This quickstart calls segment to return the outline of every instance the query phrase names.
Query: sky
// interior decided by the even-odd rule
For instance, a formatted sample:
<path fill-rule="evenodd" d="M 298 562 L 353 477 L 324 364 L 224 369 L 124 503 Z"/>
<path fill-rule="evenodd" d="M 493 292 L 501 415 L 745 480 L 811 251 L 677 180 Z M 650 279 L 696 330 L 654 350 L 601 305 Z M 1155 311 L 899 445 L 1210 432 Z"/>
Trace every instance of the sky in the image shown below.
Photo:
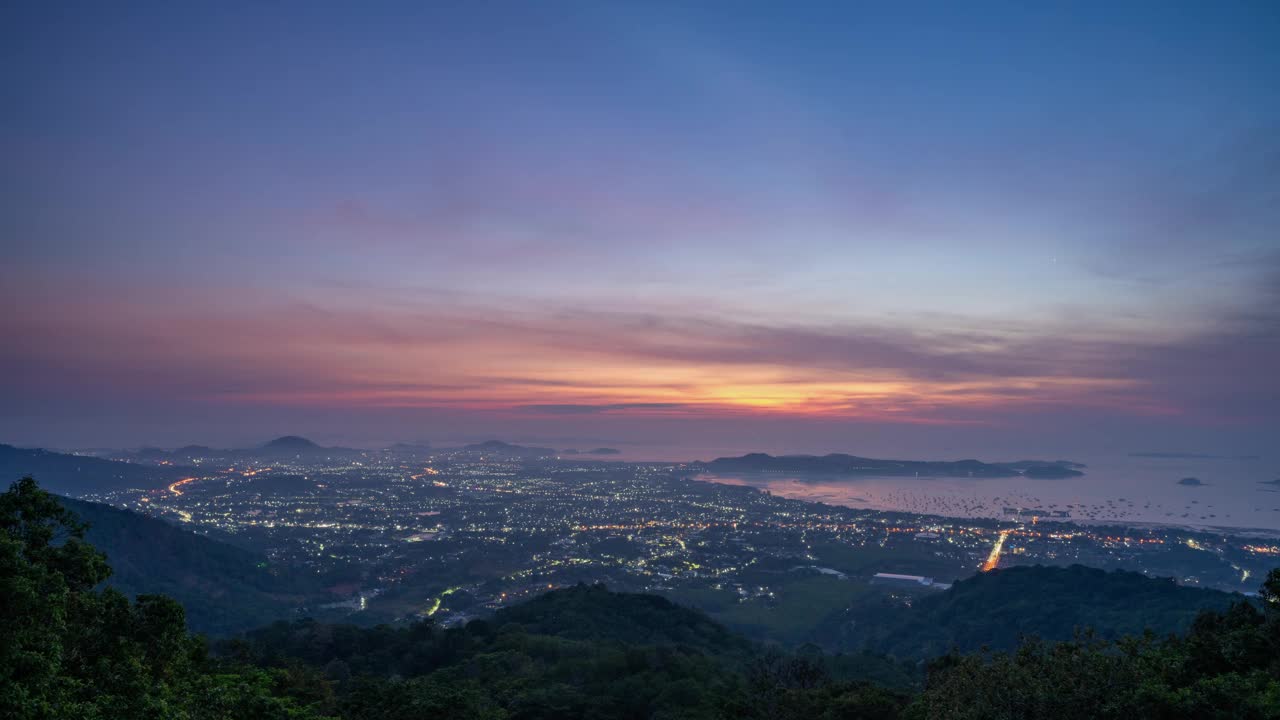
<path fill-rule="evenodd" d="M 1277 454 L 1280 417 L 1280 6 L 1273 3 L 547 2 L 6 3 L 0 14 L 0 338 L 0 442 L 51 447 L 245 445 L 290 432 L 331 444 L 487 439 L 656 448 L 696 456 L 706 448 L 951 457 L 1153 451 Z"/>

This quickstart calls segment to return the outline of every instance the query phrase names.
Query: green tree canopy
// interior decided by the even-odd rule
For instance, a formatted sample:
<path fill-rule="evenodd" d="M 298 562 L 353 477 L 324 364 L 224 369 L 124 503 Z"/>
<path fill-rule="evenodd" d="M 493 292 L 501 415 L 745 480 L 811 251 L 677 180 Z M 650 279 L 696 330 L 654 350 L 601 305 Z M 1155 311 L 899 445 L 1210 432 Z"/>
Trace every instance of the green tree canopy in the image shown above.
<path fill-rule="evenodd" d="M 132 601 L 114 589 L 95 590 L 111 574 L 105 556 L 83 541 L 86 527 L 52 495 L 40 489 L 33 479 L 25 477 L 0 496 L 0 623 L 0 717 L 27 720 L 149 718 L 224 720 L 243 718 L 309 718 L 315 715 L 288 698 L 274 696 L 275 676 L 261 670 L 222 668 L 208 658 L 204 642 L 186 632 L 183 607 L 167 597 L 142 594 Z"/>

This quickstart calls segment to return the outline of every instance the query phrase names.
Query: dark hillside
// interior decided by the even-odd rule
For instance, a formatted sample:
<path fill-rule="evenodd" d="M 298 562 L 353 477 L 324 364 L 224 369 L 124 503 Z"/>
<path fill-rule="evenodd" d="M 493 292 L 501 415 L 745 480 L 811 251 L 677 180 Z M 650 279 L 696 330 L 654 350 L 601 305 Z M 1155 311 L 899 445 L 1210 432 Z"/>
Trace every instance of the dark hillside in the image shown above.
<path fill-rule="evenodd" d="M 214 634 L 232 633 L 285 617 L 306 600 L 305 587 L 295 577 L 273 574 L 263 556 L 177 527 L 163 520 L 101 504 L 63 498 L 60 502 L 90 526 L 85 539 L 105 554 L 114 571 L 106 583 L 131 596 L 139 594 L 165 594 L 179 601 L 186 609 L 188 625 L 193 631 Z"/>
<path fill-rule="evenodd" d="M 523 626 L 527 632 L 557 636 L 569 639 L 618 642 L 636 644 L 664 644 L 693 646 L 712 652 L 744 650 L 749 646 L 741 637 L 733 634 L 701 612 L 678 605 L 660 596 L 611 592 L 601 585 L 579 585 L 574 587 L 547 593 L 527 602 L 498 611 L 492 621 L 497 627 L 511 622 Z"/>
<path fill-rule="evenodd" d="M 1160 636 L 1185 631 L 1202 610 L 1225 610 L 1241 596 L 1218 591 L 1179 586 L 1170 579 L 1151 578 L 1136 572 L 1102 570 L 1076 565 L 1067 567 L 1021 566 L 979 574 L 954 584 L 948 591 L 917 599 L 911 608 L 870 608 L 856 616 L 850 634 L 871 649 L 903 657 L 932 657 L 956 647 L 965 652 L 984 647 L 1003 650 L 1015 648 L 1022 636 L 1034 636 L 1047 640 L 1070 640 L 1078 629 L 1091 628 L 1100 639 L 1113 639 L 1128 635 L 1139 635 L 1148 629 Z"/>
<path fill-rule="evenodd" d="M 135 488 L 148 489 L 159 488 L 194 473 L 193 469 L 138 464 L 56 452 L 40 449 L 29 449 L 0 444 L 0 482 L 5 486 L 25 476 L 37 477 L 44 489 L 58 494 L 76 496 L 97 492 Z"/>

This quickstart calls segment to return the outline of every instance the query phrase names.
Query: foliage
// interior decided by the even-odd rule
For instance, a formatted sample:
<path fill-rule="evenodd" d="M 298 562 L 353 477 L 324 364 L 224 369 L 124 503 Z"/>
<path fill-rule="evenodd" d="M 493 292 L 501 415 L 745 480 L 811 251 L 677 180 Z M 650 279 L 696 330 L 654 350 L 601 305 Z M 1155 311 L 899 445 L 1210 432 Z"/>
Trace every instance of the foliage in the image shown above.
<path fill-rule="evenodd" d="M 910 609 L 887 605 L 864 607 L 855 617 L 848 644 L 902 657 L 931 658 L 954 649 L 972 652 L 984 647 L 1000 650 L 1014 650 L 1024 636 L 1059 641 L 1071 640 L 1077 632 L 1088 628 L 1100 639 L 1115 640 L 1128 635 L 1140 635 L 1149 630 L 1160 636 L 1187 630 L 1201 610 L 1227 610 L 1239 595 L 1176 585 L 1171 579 L 1156 579 L 1134 572 L 1101 570 L 1073 564 L 1069 567 L 1020 566 L 984 573 L 956 582 L 950 590 L 917 598 Z"/>
<path fill-rule="evenodd" d="M 272 694 L 275 673 L 256 669 L 217 668 L 208 658 L 203 641 L 187 634 L 182 606 L 163 596 L 141 595 L 133 601 L 114 589 L 93 590 L 111 574 L 104 555 L 83 541 L 86 527 L 56 498 L 40 489 L 32 479 L 24 478 L 0 496 L 0 605 L 5 611 L 0 616 L 0 717 L 19 719 L 179 718 L 197 720 L 241 718 L 314 718 L 290 699 Z"/>
<path fill-rule="evenodd" d="M 59 502 L 89 526 L 84 538 L 105 555 L 113 570 L 108 585 L 131 597 L 140 593 L 163 594 L 182 603 L 189 628 L 196 632 L 221 635 L 247 630 L 288 615 L 307 595 L 318 592 L 317 583 L 297 574 L 282 573 L 267 567 L 266 558 L 254 552 L 186 531 L 163 520 L 101 504 L 61 498 Z"/>
<path fill-rule="evenodd" d="M 594 641 L 607 640 L 636 644 L 667 644 L 691 646 L 714 652 L 744 652 L 749 646 L 741 637 L 732 634 L 702 613 L 673 603 L 663 597 L 652 595 L 611 593 L 601 585 L 580 585 L 557 592 L 550 592 L 527 602 L 498 611 L 492 621 L 496 624 L 514 623 L 524 626 L 527 632 Z"/>
<path fill-rule="evenodd" d="M 278 623 L 221 646 L 223 652 L 262 666 L 282 668 L 297 662 L 311 668 L 339 668 L 352 679 L 339 682 L 339 711 L 346 718 L 401 718 L 400 705 L 465 707 L 468 717 L 555 718 L 721 718 L 895 717 L 909 696 L 865 682 L 849 682 L 836 679 L 865 659 L 828 656 L 811 646 L 792 656 L 773 649 L 764 653 L 699 613 L 654 596 L 610 592 L 602 586 L 579 586 L 548 593 L 529 602 L 498 611 L 490 620 L 474 620 L 464 627 L 444 628 L 421 622 L 405 627 L 382 626 L 369 629 L 304 621 Z M 448 690 L 451 700 L 432 699 Z"/>
<path fill-rule="evenodd" d="M 357 678 L 345 681 L 340 706 L 345 717 L 410 717 L 402 707 L 457 707 L 458 716 L 483 717 L 716 717 L 716 704 L 737 678 L 727 667 L 726 658 L 747 651 L 748 645 L 701 615 L 656 597 L 610 593 L 602 588 L 582 586 L 546 595 L 525 605 L 499 612 L 492 620 L 475 620 L 464 627 L 443 629 L 422 621 L 405 627 L 381 626 L 369 629 L 304 621 L 276 624 L 249 634 L 244 641 L 223 643 L 222 651 L 267 667 L 287 667 L 292 661 Z"/>
<path fill-rule="evenodd" d="M 1150 634 L 1109 643 L 1085 633 L 1068 642 L 1052 644 L 1030 639 L 1012 653 L 949 654 L 932 664 L 926 689 L 913 705 L 910 717 L 925 719 L 1104 718 L 1227 718 L 1246 720 L 1280 717 L 1280 569 L 1272 571 L 1262 589 L 1260 606 L 1240 601 L 1224 612 L 1207 611 L 1198 616 L 1187 634 L 1159 640 Z"/>

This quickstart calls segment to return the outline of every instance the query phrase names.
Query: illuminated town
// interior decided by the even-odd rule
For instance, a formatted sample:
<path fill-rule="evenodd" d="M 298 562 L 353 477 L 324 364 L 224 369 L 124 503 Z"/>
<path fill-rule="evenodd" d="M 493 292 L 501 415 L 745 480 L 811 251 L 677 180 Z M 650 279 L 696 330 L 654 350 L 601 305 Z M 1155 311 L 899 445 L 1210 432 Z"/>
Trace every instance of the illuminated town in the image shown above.
<path fill-rule="evenodd" d="M 188 528 L 262 551 L 277 565 L 319 574 L 333 600 L 307 612 L 362 613 L 390 621 L 422 616 L 455 623 L 551 588 L 582 582 L 602 582 L 613 588 L 661 593 L 701 607 L 766 613 L 825 583 L 867 585 L 879 573 L 937 579 L 935 585 L 919 584 L 910 592 L 927 592 L 978 572 L 1019 564 L 1083 564 L 1175 578 L 1182 584 L 1248 592 L 1280 552 L 1275 540 L 1151 526 L 1134 528 L 1081 525 L 1043 518 L 963 519 L 857 509 L 782 498 L 754 488 L 699 481 L 690 466 L 678 463 L 637 463 L 490 454 L 469 449 L 406 454 L 379 450 L 335 457 L 251 459 L 200 458 L 191 464 L 202 472 L 159 489 L 115 492 L 93 498 L 177 521 Z M 908 603 L 911 595 L 893 586 L 886 591 Z"/>

